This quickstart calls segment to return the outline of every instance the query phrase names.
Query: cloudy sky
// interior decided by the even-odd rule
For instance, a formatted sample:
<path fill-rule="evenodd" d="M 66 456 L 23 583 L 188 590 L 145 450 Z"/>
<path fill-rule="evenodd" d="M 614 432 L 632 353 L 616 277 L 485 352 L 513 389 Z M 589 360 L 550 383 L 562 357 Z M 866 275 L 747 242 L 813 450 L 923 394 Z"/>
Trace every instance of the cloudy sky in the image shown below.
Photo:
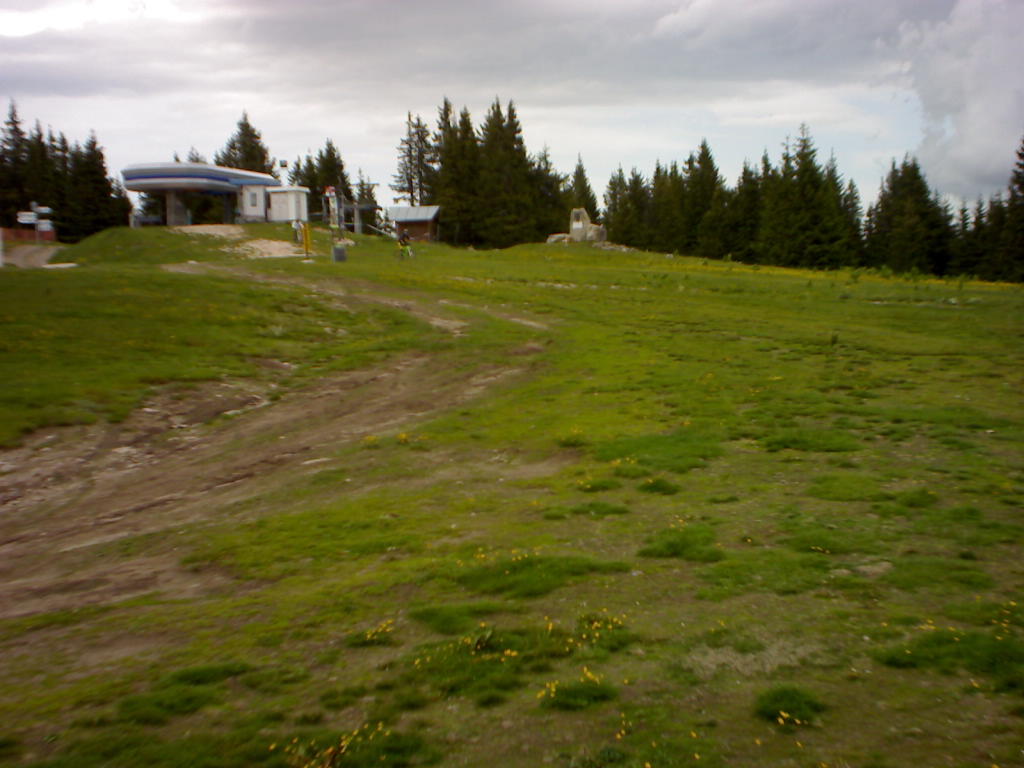
<path fill-rule="evenodd" d="M 79 141 L 95 129 L 113 174 L 127 164 L 184 157 L 192 145 L 209 158 L 230 136 L 245 109 L 275 157 L 292 160 L 334 139 L 354 179 L 357 168 L 381 184 L 378 199 L 390 203 L 390 181 L 407 110 L 432 123 L 443 97 L 470 109 L 478 125 L 494 97 L 515 101 L 530 151 L 548 148 L 556 167 L 568 174 L 580 154 L 599 196 L 616 166 L 650 172 L 656 161 L 683 160 L 706 137 L 725 177 L 733 184 L 744 159 L 758 160 L 765 149 L 777 161 L 782 143 L 806 122 L 823 158 L 834 153 L 841 171 L 856 181 L 865 200 L 873 198 L 891 159 L 916 154 L 934 188 L 970 200 L 1005 188 L 1024 130 L 1024 79 L 1020 71 L 1024 0 L 464 0 L 0 0 L 0 97 L 14 100 L 25 124 L 37 119 Z"/>

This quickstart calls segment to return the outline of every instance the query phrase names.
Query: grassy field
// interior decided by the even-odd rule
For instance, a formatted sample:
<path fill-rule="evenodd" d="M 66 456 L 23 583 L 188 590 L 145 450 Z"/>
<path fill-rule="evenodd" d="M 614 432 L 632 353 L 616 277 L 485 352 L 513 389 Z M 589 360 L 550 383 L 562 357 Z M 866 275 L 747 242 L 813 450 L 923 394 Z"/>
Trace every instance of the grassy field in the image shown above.
<path fill-rule="evenodd" d="M 242 260 L 214 240 L 155 231 L 109 231 L 64 253 L 77 270 L 0 273 L 0 443 L 11 445 L 41 426 L 124 418 L 162 387 L 206 380 L 272 379 L 280 391 L 299 392 L 322 376 L 417 352 L 444 368 L 503 367 L 510 373 L 472 399 L 357 441 L 338 441 L 322 471 L 280 472 L 236 505 L 156 535 L 128 536 L 76 552 L 77 564 L 170 556 L 198 577 L 216 574 L 219 587 L 193 597 L 158 591 L 129 600 L 0 621 L 0 764 L 43 766 L 480 766 L 945 766 L 1024 766 L 1024 295 L 1020 287 L 956 281 L 887 279 L 863 272 L 813 273 L 560 245 L 477 252 L 426 244 L 399 261 L 394 245 L 363 237 L 344 263 L 331 263 L 322 232 L 315 264 L 292 259 Z M 414 305 L 459 323 L 460 333 L 445 333 L 407 309 Z M 330 300 L 331 291 L 379 300 L 346 310 Z M 204 269 L 169 273 L 159 264 L 192 260 Z M 268 373 L 266 358 L 290 363 L 290 374 Z M 261 226 L 251 236 L 286 238 L 287 230 Z"/>

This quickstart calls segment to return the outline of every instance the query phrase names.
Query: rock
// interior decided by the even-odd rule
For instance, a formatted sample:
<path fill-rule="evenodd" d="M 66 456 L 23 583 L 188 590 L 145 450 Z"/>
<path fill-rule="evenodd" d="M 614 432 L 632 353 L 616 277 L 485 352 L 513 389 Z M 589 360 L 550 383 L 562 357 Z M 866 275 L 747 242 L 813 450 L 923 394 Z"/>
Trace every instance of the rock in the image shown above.
<path fill-rule="evenodd" d="M 545 242 L 549 244 L 565 243 L 570 242 L 570 235 L 567 233 L 558 233 L 550 235 Z"/>

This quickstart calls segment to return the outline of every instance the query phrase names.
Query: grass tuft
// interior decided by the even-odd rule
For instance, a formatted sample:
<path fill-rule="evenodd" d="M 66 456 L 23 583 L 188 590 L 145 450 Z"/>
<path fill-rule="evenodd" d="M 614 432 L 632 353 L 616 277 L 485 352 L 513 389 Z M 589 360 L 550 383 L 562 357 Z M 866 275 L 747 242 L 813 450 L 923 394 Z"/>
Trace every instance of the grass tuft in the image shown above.
<path fill-rule="evenodd" d="M 812 694 L 802 688 L 791 685 L 778 685 L 759 693 L 755 703 L 755 713 L 760 717 L 782 726 L 806 726 L 811 724 L 817 715 L 827 708 Z"/>
<path fill-rule="evenodd" d="M 696 562 L 716 562 L 724 559 L 724 552 L 714 544 L 715 535 L 712 528 L 705 525 L 688 525 L 680 527 L 675 527 L 659 532 L 642 548 L 638 552 L 638 556 L 657 558 L 678 558 Z"/>
<path fill-rule="evenodd" d="M 468 567 L 456 576 L 456 581 L 468 589 L 487 594 L 503 594 L 510 597 L 524 598 L 541 596 L 592 573 L 612 573 L 629 570 L 625 563 L 599 561 L 579 556 L 544 556 L 522 555 L 517 557 L 503 559 L 496 562 Z"/>

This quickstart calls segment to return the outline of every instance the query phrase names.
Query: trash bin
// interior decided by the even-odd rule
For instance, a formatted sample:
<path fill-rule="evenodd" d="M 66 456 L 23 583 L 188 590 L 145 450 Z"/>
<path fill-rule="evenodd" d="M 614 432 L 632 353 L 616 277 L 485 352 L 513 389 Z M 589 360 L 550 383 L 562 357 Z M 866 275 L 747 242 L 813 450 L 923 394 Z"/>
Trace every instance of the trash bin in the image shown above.
<path fill-rule="evenodd" d="M 347 260 L 347 253 L 346 246 L 341 244 L 335 244 L 333 247 L 333 262 L 343 262 Z"/>

